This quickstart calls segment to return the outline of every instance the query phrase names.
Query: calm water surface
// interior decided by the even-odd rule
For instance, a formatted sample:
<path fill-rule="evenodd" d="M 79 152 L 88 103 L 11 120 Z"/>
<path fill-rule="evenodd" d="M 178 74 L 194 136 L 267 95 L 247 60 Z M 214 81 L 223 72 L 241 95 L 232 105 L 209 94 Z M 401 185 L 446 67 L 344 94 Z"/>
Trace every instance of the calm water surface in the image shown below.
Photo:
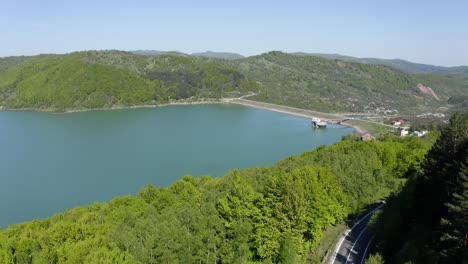
<path fill-rule="evenodd" d="M 198 176 L 204 175 L 221 176 L 231 169 L 273 164 L 285 157 L 313 149 L 322 144 L 331 144 L 340 140 L 343 135 L 352 132 L 351 128 L 339 126 L 317 130 L 312 129 L 308 119 L 237 105 L 194 105 L 190 106 L 175 106 L 147 109 L 136 109 L 58 114 L 27 112 L 0 112 L 0 227 L 4 228 L 10 224 L 50 216 L 71 207 L 109 200 L 118 195 L 135 194 L 150 182 L 156 186 L 167 186 L 187 174 Z"/>

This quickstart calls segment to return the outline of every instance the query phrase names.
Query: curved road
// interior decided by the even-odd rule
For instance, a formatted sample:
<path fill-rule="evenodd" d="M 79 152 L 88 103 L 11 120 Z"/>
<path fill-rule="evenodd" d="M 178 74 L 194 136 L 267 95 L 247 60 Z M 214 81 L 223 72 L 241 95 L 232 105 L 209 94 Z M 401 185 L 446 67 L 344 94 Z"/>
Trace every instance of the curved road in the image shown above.
<path fill-rule="evenodd" d="M 331 259 L 329 264 L 346 264 L 357 263 L 359 264 L 364 263 L 365 258 L 368 252 L 368 249 L 372 241 L 372 237 L 367 229 L 367 225 L 373 213 L 382 208 L 385 204 L 384 202 L 378 206 L 368 213 L 358 221 L 349 229 L 344 233 L 335 248 Z"/>

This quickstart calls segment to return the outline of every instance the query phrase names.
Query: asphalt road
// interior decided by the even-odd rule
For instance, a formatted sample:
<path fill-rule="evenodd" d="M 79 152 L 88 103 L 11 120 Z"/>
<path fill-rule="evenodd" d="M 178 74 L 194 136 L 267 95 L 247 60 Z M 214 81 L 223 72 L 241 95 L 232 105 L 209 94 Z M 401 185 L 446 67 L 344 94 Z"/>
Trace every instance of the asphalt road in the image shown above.
<path fill-rule="evenodd" d="M 344 233 L 335 248 L 331 259 L 329 264 L 348 264 L 355 263 L 359 264 L 364 263 L 365 258 L 368 253 L 368 249 L 372 241 L 372 237 L 367 228 L 367 225 L 372 215 L 378 210 L 384 206 L 384 203 L 380 204 L 380 205 L 369 212 L 359 220 L 349 229 Z"/>

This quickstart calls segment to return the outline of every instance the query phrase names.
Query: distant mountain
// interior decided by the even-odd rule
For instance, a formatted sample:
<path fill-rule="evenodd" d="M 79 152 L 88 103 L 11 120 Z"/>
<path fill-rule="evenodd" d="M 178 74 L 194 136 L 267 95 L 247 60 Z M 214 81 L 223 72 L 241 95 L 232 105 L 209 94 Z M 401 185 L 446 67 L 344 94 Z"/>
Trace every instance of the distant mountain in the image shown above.
<path fill-rule="evenodd" d="M 445 67 L 425 64 L 415 63 L 400 59 L 390 59 L 368 58 L 360 58 L 336 54 L 309 53 L 298 52 L 292 54 L 302 56 L 317 56 L 326 58 L 330 59 L 334 59 L 370 64 L 377 64 L 390 66 L 395 68 L 400 69 L 408 73 L 421 74 L 448 74 L 463 75 L 468 76 L 468 66 Z"/>
<path fill-rule="evenodd" d="M 135 51 L 130 51 L 131 53 L 140 55 L 151 56 L 169 55 L 188 56 L 190 55 L 177 51 L 166 51 L 148 50 L 137 50 Z"/>
<path fill-rule="evenodd" d="M 151 56 L 169 55 L 188 56 L 200 57 L 215 58 L 230 60 L 231 60 L 241 59 L 245 57 L 241 55 L 236 53 L 224 52 L 215 52 L 209 51 L 197 53 L 187 54 L 182 52 L 176 51 L 168 51 L 146 50 L 137 50 L 135 51 L 130 51 L 131 53 L 140 55 Z"/>
<path fill-rule="evenodd" d="M 254 92 L 258 94 L 250 99 L 327 112 L 334 112 L 413 113 L 452 111 L 462 108 L 468 109 L 468 77 L 462 75 L 410 74 L 398 69 L 385 65 L 347 61 L 342 59 L 332 60 L 313 55 L 301 56 L 274 51 L 256 56 L 232 60 L 207 58 L 175 52 L 144 51 L 130 52 L 110 50 L 100 51 L 75 52 L 63 55 L 43 55 L 27 57 L 16 57 L 0 58 L 0 106 L 6 109 L 28 108 L 53 111 L 76 109 L 103 108 L 148 104 L 160 104 L 180 99 L 235 97 Z"/>
<path fill-rule="evenodd" d="M 16 66 L 21 64 L 26 61 L 32 57 L 24 56 L 12 56 L 10 57 L 0 57 L 0 73 L 8 70 L 11 68 L 16 67 Z"/>
<path fill-rule="evenodd" d="M 468 93 L 468 78 L 460 75 L 410 74 L 398 69 L 386 65 L 363 63 L 341 60 L 332 60 L 315 55 L 301 56 L 275 51 L 236 61 L 240 72 L 249 78 L 258 81 L 264 88 L 264 92 L 254 98 L 257 100 L 308 109 L 330 112 L 350 111 L 355 112 L 365 111 L 375 113 L 396 113 L 395 109 L 400 113 L 415 113 L 427 111 L 439 111 L 440 106 L 446 109 L 455 105 L 466 105 L 467 101 L 462 96 Z M 448 102 L 450 98 L 453 105 L 449 106 Z"/>
<path fill-rule="evenodd" d="M 205 51 L 207 52 L 195 53 L 190 54 L 191 56 L 206 57 L 213 58 L 217 58 L 231 60 L 235 60 L 244 58 L 244 56 L 236 53 L 223 52 L 219 52 Z"/>
<path fill-rule="evenodd" d="M 62 55 L 36 56 L 30 57 L 25 61 L 10 59 L 0 60 L 0 69 L 9 68 L 0 72 L 0 108 L 15 109 L 26 108 L 47 111 L 59 111 L 75 109 L 105 108 L 149 104 L 162 104 L 174 100 L 193 98 L 218 98 L 232 96 L 236 97 L 257 90 L 258 85 L 241 74 L 233 66 L 189 56 L 169 53 L 156 56 L 157 52 L 148 52 L 154 55 L 139 55 L 129 52 L 110 50 L 112 51 L 94 51 L 78 52 Z"/>

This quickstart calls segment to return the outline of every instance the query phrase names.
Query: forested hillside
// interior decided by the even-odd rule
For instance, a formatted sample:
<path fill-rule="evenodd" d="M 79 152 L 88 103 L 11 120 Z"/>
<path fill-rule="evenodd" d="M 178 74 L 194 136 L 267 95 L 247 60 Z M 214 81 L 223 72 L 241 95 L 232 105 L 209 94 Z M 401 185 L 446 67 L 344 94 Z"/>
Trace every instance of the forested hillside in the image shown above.
<path fill-rule="evenodd" d="M 48 110 L 54 110 L 104 108 L 115 106 L 124 106 L 165 103 L 169 101 L 193 97 L 204 98 L 219 98 L 225 96 L 238 96 L 257 89 L 255 82 L 250 81 L 231 67 L 206 61 L 172 55 L 154 56 L 142 56 L 124 52 L 110 51 L 94 52 L 90 51 L 62 55 L 33 57 L 17 66 L 0 73 L 0 104 L 7 108 L 28 108 Z"/>
<path fill-rule="evenodd" d="M 441 135 L 428 154 L 421 171 L 413 175 L 403 189 L 391 196 L 382 214 L 377 217 L 371 227 L 376 236 L 377 246 L 376 251 L 384 256 L 386 263 L 467 263 L 468 259 L 468 113 L 453 115 L 448 127 L 443 130 Z"/>
<path fill-rule="evenodd" d="M 298 52 L 293 54 L 300 56 L 318 56 L 331 59 L 335 59 L 354 62 L 372 64 L 377 64 L 390 66 L 394 68 L 399 69 L 408 73 L 419 74 L 440 74 L 463 75 L 468 76 L 468 66 L 459 66 L 449 67 L 439 66 L 417 63 L 415 63 L 400 59 L 390 59 L 368 58 L 360 58 L 335 54 L 329 54 L 313 53 L 311 54 Z"/>
<path fill-rule="evenodd" d="M 15 56 L 11 57 L 0 57 L 0 74 L 5 71 L 9 70 L 9 69 L 17 66 L 30 59 L 32 57 L 22 56 Z"/>
<path fill-rule="evenodd" d="M 388 66 L 357 63 L 311 56 L 296 56 L 276 51 L 238 61 L 240 71 L 251 78 L 260 81 L 265 88 L 265 93 L 259 95 L 256 99 L 263 101 L 309 109 L 313 109 L 331 112 L 346 111 L 382 113 L 386 110 L 396 110 L 400 113 L 419 113 L 425 111 L 440 111 L 439 107 L 447 107 L 449 98 L 457 98 L 468 92 L 468 78 L 459 76 L 427 75 L 411 75 Z M 431 87 L 437 96 L 437 98 L 418 88 L 418 84 Z"/>
<path fill-rule="evenodd" d="M 420 171 L 424 157 L 433 140 L 433 134 L 424 139 L 385 137 L 378 141 L 365 142 L 348 139 L 329 147 L 325 147 L 283 160 L 274 166 L 235 170 L 220 178 L 186 176 L 167 188 L 156 188 L 151 185 L 141 190 L 135 197 L 129 196 L 117 198 L 109 202 L 69 210 L 42 221 L 34 221 L 10 226 L 6 231 L 0 231 L 0 263 L 236 263 L 299 263 L 307 261 L 328 227 L 343 222 L 352 215 L 360 212 L 367 206 L 383 198 L 396 189 L 408 177 Z"/>
<path fill-rule="evenodd" d="M 139 51 L 135 53 L 116 51 L 90 51 L 59 55 L 43 55 L 31 57 L 12 57 L 0 59 L 0 106 L 7 108 L 30 108 L 42 110 L 57 111 L 76 109 L 103 108 L 149 104 L 161 104 L 176 100 L 191 98 L 195 100 L 206 98 L 236 97 L 254 92 L 258 94 L 250 99 L 327 112 L 360 112 L 383 113 L 387 111 L 409 114 L 425 112 L 448 112 L 468 108 L 468 77 L 461 75 L 411 75 L 388 66 L 364 64 L 339 60 L 334 60 L 313 56 L 300 56 L 278 52 L 271 52 L 256 56 L 233 60 L 191 56 L 175 52 L 153 54 L 149 51 Z"/>

